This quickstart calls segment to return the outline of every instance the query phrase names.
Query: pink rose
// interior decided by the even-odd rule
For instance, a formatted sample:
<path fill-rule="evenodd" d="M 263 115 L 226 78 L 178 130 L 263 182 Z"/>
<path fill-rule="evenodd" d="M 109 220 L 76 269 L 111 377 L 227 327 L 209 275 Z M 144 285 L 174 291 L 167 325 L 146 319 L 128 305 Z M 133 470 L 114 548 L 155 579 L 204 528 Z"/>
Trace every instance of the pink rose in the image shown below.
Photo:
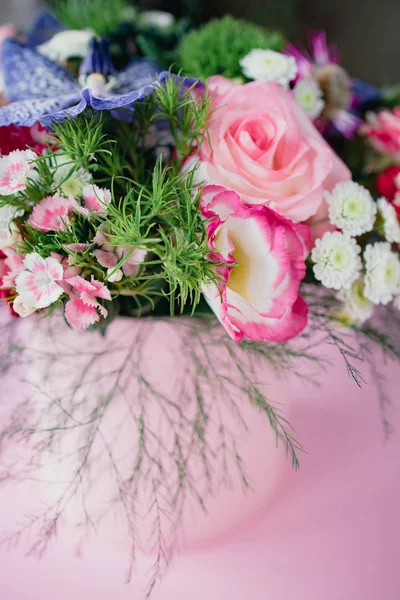
<path fill-rule="evenodd" d="M 400 106 L 391 111 L 387 110 L 382 110 L 378 113 L 368 113 L 367 118 L 367 124 L 363 126 L 361 132 L 368 136 L 373 146 L 378 152 L 392 156 L 396 161 L 400 161 Z"/>
<path fill-rule="evenodd" d="M 290 94 L 274 82 L 253 82 L 243 85 L 238 85 L 219 76 L 208 81 L 208 88 L 215 96 L 215 103 L 218 107 L 209 123 L 209 143 L 206 139 L 197 155 L 190 161 L 200 160 L 199 179 L 207 183 L 222 185 L 237 192 L 246 203 L 267 206 L 276 212 L 296 222 L 305 221 L 316 214 L 324 203 L 324 190 L 330 191 L 339 181 L 351 179 L 351 175 L 344 163 L 337 157 Z M 325 211 L 322 218 L 327 218 Z"/>
<path fill-rule="evenodd" d="M 293 338 L 303 330 L 307 322 L 307 305 L 299 295 L 299 286 L 306 273 L 305 260 L 311 249 L 310 230 L 308 226 L 294 223 L 280 216 L 265 206 L 244 205 L 239 195 L 220 186 L 211 185 L 205 187 L 202 194 L 201 207 L 203 216 L 210 220 L 207 227 L 210 249 L 210 258 L 217 263 L 225 263 L 226 266 L 215 266 L 222 283 L 211 283 L 202 290 L 208 302 L 232 338 L 238 342 L 245 337 L 254 340 L 265 340 L 280 342 Z"/>

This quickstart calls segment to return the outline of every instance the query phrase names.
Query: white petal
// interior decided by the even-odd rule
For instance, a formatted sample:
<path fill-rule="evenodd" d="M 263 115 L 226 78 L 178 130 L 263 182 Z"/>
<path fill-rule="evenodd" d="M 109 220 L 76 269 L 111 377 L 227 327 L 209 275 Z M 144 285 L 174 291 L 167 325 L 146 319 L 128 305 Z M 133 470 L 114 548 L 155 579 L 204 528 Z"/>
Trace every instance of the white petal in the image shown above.
<path fill-rule="evenodd" d="M 35 273 L 46 270 L 46 262 L 38 253 L 34 252 L 27 255 L 26 256 L 23 262 L 25 268 L 33 273 Z"/>

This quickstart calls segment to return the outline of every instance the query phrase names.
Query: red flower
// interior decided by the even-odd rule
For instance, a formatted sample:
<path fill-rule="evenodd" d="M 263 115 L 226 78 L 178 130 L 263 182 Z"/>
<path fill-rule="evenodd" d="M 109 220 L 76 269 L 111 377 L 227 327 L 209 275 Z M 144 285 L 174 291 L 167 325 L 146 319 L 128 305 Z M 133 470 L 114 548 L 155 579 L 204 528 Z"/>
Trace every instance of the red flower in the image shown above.
<path fill-rule="evenodd" d="M 30 127 L 24 127 L 11 124 L 12 125 L 0 127 L 0 155 L 6 155 L 15 150 L 25 150 L 28 146 L 34 149 L 38 152 L 42 152 L 45 147 L 45 143 L 47 135 L 47 130 L 39 124 L 36 124 Z"/>
<path fill-rule="evenodd" d="M 385 171 L 378 175 L 377 180 L 378 193 L 387 198 L 392 203 L 396 210 L 398 217 L 400 221 L 400 165 L 396 166 L 390 166 Z"/>

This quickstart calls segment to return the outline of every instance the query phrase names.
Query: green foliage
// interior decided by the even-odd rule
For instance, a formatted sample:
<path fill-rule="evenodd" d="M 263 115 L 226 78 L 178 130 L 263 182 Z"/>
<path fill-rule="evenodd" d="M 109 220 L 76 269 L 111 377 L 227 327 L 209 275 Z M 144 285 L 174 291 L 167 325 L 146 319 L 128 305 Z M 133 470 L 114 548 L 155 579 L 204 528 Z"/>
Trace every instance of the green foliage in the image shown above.
<path fill-rule="evenodd" d="M 193 180 L 194 171 L 188 174 L 172 176 L 172 168 L 164 168 L 160 157 L 153 172 L 151 186 L 145 188 L 130 181 L 131 190 L 120 203 L 111 205 L 103 224 L 107 230 L 111 245 L 145 250 L 148 257 L 138 278 L 133 282 L 130 289 L 124 281 L 123 295 L 136 292 L 138 283 L 147 284 L 145 288 L 148 296 L 159 295 L 159 286 L 155 287 L 151 284 L 160 280 L 167 284 L 162 293 L 169 298 L 170 312 L 174 313 L 177 300 L 182 311 L 188 302 L 194 311 L 200 300 L 201 286 L 206 282 L 216 280 L 215 263 L 208 260 L 208 243 L 204 224 L 199 207 L 200 194 L 195 192 Z M 121 260 L 115 269 L 121 268 L 131 254 L 127 253 Z"/>
<path fill-rule="evenodd" d="M 231 16 L 226 16 L 221 19 L 211 21 L 199 29 L 191 32 L 184 37 L 178 48 L 178 64 L 186 74 L 203 79 L 219 74 L 229 78 L 242 77 L 239 61 L 254 48 L 270 49 L 278 51 L 284 46 L 284 39 L 279 32 L 266 30 L 254 24 L 236 19 Z"/>
<path fill-rule="evenodd" d="M 55 14 L 60 21 L 69 28 L 78 30 L 88 28 L 93 29 L 96 34 L 100 37 L 105 36 L 116 30 L 118 26 L 125 18 L 126 11 L 130 9 L 130 4 L 125 0 L 91 0 L 52 0 L 50 4 Z"/>
<path fill-rule="evenodd" d="M 196 166 L 182 174 L 182 163 L 202 142 L 207 122 L 212 112 L 209 96 L 198 100 L 171 75 L 163 85 L 159 85 L 151 96 L 136 105 L 132 123 L 117 121 L 108 114 L 86 112 L 77 118 L 71 118 L 54 124 L 48 150 L 36 159 L 37 176 L 25 190 L 12 197 L 14 205 L 26 211 L 21 223 L 24 238 L 20 249 L 25 253 L 35 251 L 45 258 L 55 253 L 68 258 L 71 266 L 78 266 L 85 278 L 93 277 L 106 283 L 119 310 L 126 314 L 151 312 L 160 301 L 167 313 L 194 311 L 200 301 L 202 285 L 217 280 L 214 262 L 210 262 L 206 225 L 200 213 L 200 197 L 194 177 Z M 40 231 L 27 225 L 26 219 L 35 204 L 51 194 L 68 195 L 64 186 L 72 181 L 78 192 L 74 194 L 75 208 L 61 231 Z M 113 199 L 105 212 L 86 214 L 79 191 L 88 177 L 99 186 L 109 188 Z M 102 246 L 112 251 L 120 247 L 119 261 L 111 274 L 99 264 L 94 251 L 100 247 L 93 241 L 100 226 L 107 237 Z M 146 257 L 133 274 L 111 283 L 108 278 L 123 266 L 137 249 Z M 77 243 L 90 244 L 87 249 L 79 252 L 70 250 L 67 246 Z"/>
<path fill-rule="evenodd" d="M 98 114 L 89 116 L 81 115 L 74 119 L 66 119 L 62 122 L 54 122 L 52 129 L 55 144 L 60 144 L 63 151 L 71 160 L 75 167 L 90 168 L 92 162 L 98 160 L 100 155 L 104 153 L 111 155 L 114 148 L 113 141 L 108 138 L 104 132 L 102 124 L 102 116 L 100 112 L 100 117 Z"/>
<path fill-rule="evenodd" d="M 169 29 L 160 29 L 153 26 L 141 26 L 139 21 L 135 38 L 136 43 L 139 47 L 143 55 L 154 61 L 158 65 L 163 68 L 168 69 L 177 62 L 176 48 L 181 40 L 188 31 L 189 27 L 189 22 L 185 19 L 181 19 L 174 22 L 174 23 Z"/>

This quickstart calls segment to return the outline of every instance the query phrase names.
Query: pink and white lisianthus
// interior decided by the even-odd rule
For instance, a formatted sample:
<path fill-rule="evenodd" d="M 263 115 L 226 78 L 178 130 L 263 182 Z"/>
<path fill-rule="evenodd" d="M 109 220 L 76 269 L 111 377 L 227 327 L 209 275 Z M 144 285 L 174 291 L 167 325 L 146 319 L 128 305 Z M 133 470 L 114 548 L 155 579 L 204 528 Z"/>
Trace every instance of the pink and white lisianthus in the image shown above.
<path fill-rule="evenodd" d="M 267 206 L 279 214 L 297 222 L 302 222 L 317 215 L 318 221 L 325 221 L 329 228 L 328 211 L 324 196 L 324 191 L 330 191 L 337 183 L 351 178 L 349 170 L 335 154 L 310 121 L 289 92 L 274 82 L 253 82 L 243 85 L 238 85 L 218 77 L 215 83 L 210 81 L 210 87 L 214 92 L 215 104 L 218 108 L 208 127 L 209 134 L 197 154 L 186 163 L 190 167 L 199 159 L 198 180 L 211 184 L 217 184 L 236 191 L 244 203 Z"/>
<path fill-rule="evenodd" d="M 75 206 L 75 202 L 73 199 L 69 199 L 59 196 L 47 196 L 35 206 L 28 220 L 30 226 L 43 232 L 52 231 L 64 231 L 69 224 L 69 219 Z"/>
<path fill-rule="evenodd" d="M 31 150 L 15 150 L 9 154 L 0 157 L 0 194 L 5 196 L 14 194 L 25 189 L 26 188 L 29 176 L 33 176 L 34 163 L 33 162 L 37 155 Z"/>
<path fill-rule="evenodd" d="M 82 194 L 87 209 L 92 212 L 106 212 L 107 208 L 111 201 L 111 193 L 108 189 L 100 187 L 94 184 L 88 184 L 83 187 Z"/>
<path fill-rule="evenodd" d="M 210 220 L 207 227 L 211 260 L 224 265 L 216 267 L 221 283 L 211 283 L 204 287 L 203 292 L 208 302 L 232 338 L 238 342 L 244 338 L 280 342 L 293 338 L 303 330 L 307 323 L 307 305 L 299 295 L 299 286 L 306 273 L 305 260 L 311 249 L 310 227 L 289 221 L 266 207 L 244 205 L 238 194 L 221 186 L 210 185 L 205 187 L 202 194 L 201 207 L 203 216 Z"/>
<path fill-rule="evenodd" d="M 71 327 L 79 329 L 86 329 L 100 320 L 100 316 L 106 318 L 108 314 L 107 309 L 101 305 L 97 298 L 111 301 L 111 296 L 110 292 L 106 286 L 92 277 L 90 282 L 79 275 L 65 279 L 65 283 L 69 286 L 70 290 L 69 292 L 70 298 L 65 307 L 65 316 Z"/>
<path fill-rule="evenodd" d="M 48 307 L 57 300 L 63 294 L 63 289 L 59 283 L 63 278 L 63 268 L 59 261 L 52 257 L 42 258 L 38 253 L 34 252 L 25 256 L 23 263 L 24 270 L 20 271 L 15 280 L 15 284 L 17 293 L 20 298 L 17 303 L 17 307 L 23 307 L 23 311 L 32 309 L 32 311 Z M 20 313 L 23 316 L 28 316 Z"/>

